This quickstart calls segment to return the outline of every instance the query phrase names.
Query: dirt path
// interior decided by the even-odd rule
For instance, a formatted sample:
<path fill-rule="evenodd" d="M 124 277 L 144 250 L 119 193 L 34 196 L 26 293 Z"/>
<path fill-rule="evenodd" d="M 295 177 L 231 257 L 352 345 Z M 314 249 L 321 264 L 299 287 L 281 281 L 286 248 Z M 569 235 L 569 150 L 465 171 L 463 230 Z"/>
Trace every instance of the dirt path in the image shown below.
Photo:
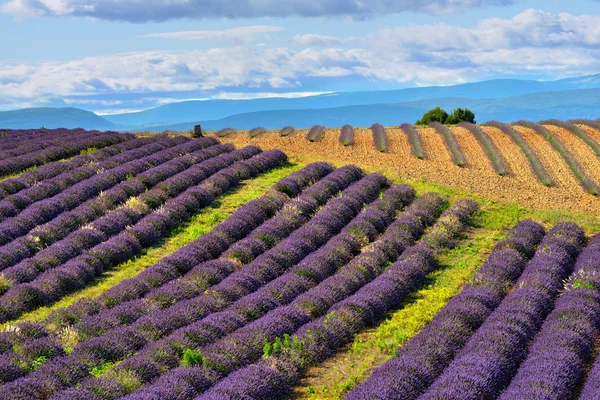
<path fill-rule="evenodd" d="M 545 127 L 560 140 L 579 163 L 589 177 L 596 183 L 600 184 L 600 160 L 586 143 L 578 137 L 565 129 L 558 127 L 549 125 Z"/>
<path fill-rule="evenodd" d="M 557 210 L 568 210 L 584 213 L 597 213 L 600 208 L 600 199 L 585 192 L 562 159 L 544 139 L 534 132 L 517 127 L 539 156 L 543 164 L 558 183 L 558 187 L 545 188 L 533 175 L 525 157 L 514 143 L 500 131 L 493 128 L 484 128 L 495 142 L 509 166 L 511 173 L 503 178 L 496 174 L 476 139 L 465 130 L 456 129 L 455 133 L 469 165 L 464 169 L 453 164 L 440 134 L 429 128 L 419 129 L 428 159 L 420 160 L 412 156 L 406 135 L 399 128 L 386 128 L 390 142 L 390 153 L 380 153 L 374 148 L 371 130 L 367 128 L 355 128 L 355 144 L 345 147 L 339 143 L 340 129 L 327 129 L 321 142 L 312 143 L 305 140 L 306 129 L 299 131 L 288 137 L 280 137 L 278 132 L 272 131 L 251 139 L 244 131 L 221 139 L 222 143 L 232 143 L 238 147 L 251 144 L 260 146 L 264 149 L 278 148 L 286 152 L 292 162 L 330 161 L 338 165 L 352 163 L 388 174 L 392 178 L 401 178 L 413 181 L 425 180 L 432 183 L 473 193 L 485 198 L 505 202 L 516 202 L 536 209 Z"/>

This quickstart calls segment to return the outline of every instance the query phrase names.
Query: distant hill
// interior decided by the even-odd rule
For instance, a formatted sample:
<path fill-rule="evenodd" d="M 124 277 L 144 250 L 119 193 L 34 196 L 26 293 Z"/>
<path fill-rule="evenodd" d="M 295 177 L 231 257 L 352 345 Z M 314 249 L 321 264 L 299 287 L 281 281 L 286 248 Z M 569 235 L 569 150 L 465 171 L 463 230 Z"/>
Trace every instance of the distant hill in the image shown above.
<path fill-rule="evenodd" d="M 586 89 L 580 90 L 540 93 L 496 99 L 441 98 L 391 104 L 379 104 L 337 107 L 318 109 L 276 110 L 237 114 L 221 119 L 189 122 L 149 127 L 138 129 L 157 132 L 167 130 L 188 131 L 196 124 L 201 124 L 203 129 L 215 130 L 230 126 L 240 129 L 250 129 L 257 126 L 262 126 L 268 129 L 274 129 L 289 125 L 297 127 L 308 127 L 317 124 L 333 127 L 341 126 L 347 123 L 356 126 L 369 126 L 376 121 L 385 125 L 398 125 L 404 122 L 414 123 L 418 119 L 428 110 L 436 106 L 449 110 L 456 107 L 467 107 L 474 111 L 479 122 L 494 120 L 509 122 L 521 119 L 525 119 L 534 121 L 553 118 L 563 119 L 580 118 L 600 118 L 600 89 Z"/>
<path fill-rule="evenodd" d="M 188 101 L 169 104 L 141 112 L 104 116 L 107 120 L 123 128 L 173 124 L 185 121 L 215 120 L 238 114 L 262 111 L 313 109 L 332 108 L 359 105 L 401 103 L 420 100 L 443 98 L 486 99 L 495 99 L 535 93 L 593 88 L 600 88 L 600 75 L 596 75 L 546 82 L 527 80 L 505 79 L 493 80 L 442 87 L 425 87 L 385 91 L 345 92 L 291 99 L 275 98 L 244 100 L 222 100 Z"/>
<path fill-rule="evenodd" d="M 115 130 L 115 125 L 92 112 L 83 110 L 76 108 L 68 107 L 66 108 L 32 108 L 10 111 L 0 112 L 0 128 L 13 129 L 27 129 L 38 128 L 43 125 L 46 128 L 80 128 L 102 130 Z"/>
<path fill-rule="evenodd" d="M 426 87 L 398 90 L 336 93 L 300 98 L 272 98 L 248 100 L 215 100 L 179 102 L 140 112 L 100 117 L 92 112 L 74 108 L 37 108 L 0 112 L 0 128 L 18 128 L 57 127 L 131 131 L 189 130 L 194 124 L 201 123 L 204 129 L 218 129 L 228 126 L 244 129 L 260 126 L 267 128 L 279 128 L 286 125 L 308 127 L 318 123 L 330 126 L 340 126 L 347 123 L 357 126 L 370 126 L 374 121 L 389 125 L 416 121 L 428 110 L 438 105 L 448 110 L 458 107 L 468 107 L 474 111 L 479 122 L 492 119 L 508 122 L 520 119 L 538 120 L 543 119 L 600 118 L 600 74 L 548 82 L 525 80 L 494 80 L 443 87 Z"/>

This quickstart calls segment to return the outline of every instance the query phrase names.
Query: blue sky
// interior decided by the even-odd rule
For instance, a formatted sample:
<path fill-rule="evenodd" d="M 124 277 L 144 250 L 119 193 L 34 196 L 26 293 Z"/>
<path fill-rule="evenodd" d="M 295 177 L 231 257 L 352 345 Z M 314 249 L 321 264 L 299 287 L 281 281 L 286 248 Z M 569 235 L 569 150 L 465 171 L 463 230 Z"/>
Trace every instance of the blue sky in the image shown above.
<path fill-rule="evenodd" d="M 438 0 L 427 2 L 416 0 L 325 0 L 318 2 L 302 0 L 145 0 L 0 0 L 0 110 L 34 106 L 73 106 L 104 113 L 143 109 L 177 100 L 216 98 L 247 98 L 279 95 L 292 96 L 331 91 L 371 90 L 433 85 L 445 85 L 496 78 L 557 79 L 600 72 L 600 1 L 588 0 L 555 1 L 483 0 Z"/>

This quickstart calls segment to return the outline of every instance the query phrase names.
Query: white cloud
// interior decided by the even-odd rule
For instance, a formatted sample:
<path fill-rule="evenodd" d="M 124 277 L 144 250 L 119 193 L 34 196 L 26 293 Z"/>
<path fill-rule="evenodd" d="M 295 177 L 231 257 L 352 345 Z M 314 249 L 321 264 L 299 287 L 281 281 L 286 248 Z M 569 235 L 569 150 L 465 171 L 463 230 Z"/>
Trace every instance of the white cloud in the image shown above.
<path fill-rule="evenodd" d="M 355 40 L 354 38 L 340 38 L 332 36 L 321 35 L 317 34 L 305 34 L 303 35 L 298 35 L 294 36 L 291 40 L 292 43 L 298 46 L 311 47 L 327 47 L 345 45 L 343 44 L 349 43 Z"/>
<path fill-rule="evenodd" d="M 14 64 L 0 61 L 0 90 L 4 102 L 25 103 L 42 99 L 82 95 L 139 92 L 148 93 L 148 97 L 174 97 L 163 92 L 220 92 L 248 97 L 281 92 L 300 93 L 309 81 L 347 77 L 377 81 L 387 81 L 423 85 L 447 85 L 511 74 L 564 77 L 591 74 L 600 71 L 600 16 L 555 15 L 529 9 L 509 19 L 485 19 L 472 29 L 443 24 L 419 25 L 415 24 L 377 31 L 364 38 L 339 38 L 314 35 L 297 36 L 298 43 L 323 43 L 323 46 L 279 47 L 235 45 L 227 48 L 167 52 L 163 51 L 136 52 L 84 58 L 65 62 L 47 61 L 36 64 Z M 239 94 L 247 91 L 259 94 Z"/>
<path fill-rule="evenodd" d="M 66 98 L 63 100 L 66 104 L 73 105 L 79 104 L 88 105 L 92 105 L 111 106 L 120 105 L 124 103 L 120 100 L 105 100 L 93 99 L 71 98 Z"/>
<path fill-rule="evenodd" d="M 183 31 L 149 34 L 138 36 L 140 38 L 167 38 L 185 40 L 245 40 L 258 34 L 262 34 L 275 32 L 284 30 L 283 28 L 278 26 L 245 26 L 235 28 L 220 30 Z"/>
<path fill-rule="evenodd" d="M 102 116 L 116 115 L 118 114 L 131 113 L 143 111 L 143 109 L 125 108 L 123 109 L 115 109 L 105 110 L 107 109 L 99 110 L 90 110 L 93 112 L 97 115 Z"/>
<path fill-rule="evenodd" d="M 307 91 L 305 92 L 254 92 L 250 93 L 244 92 L 222 92 L 217 95 L 212 97 L 212 99 L 240 100 L 258 99 L 265 98 L 299 98 L 319 95 L 333 93 L 331 92 L 313 92 Z"/>

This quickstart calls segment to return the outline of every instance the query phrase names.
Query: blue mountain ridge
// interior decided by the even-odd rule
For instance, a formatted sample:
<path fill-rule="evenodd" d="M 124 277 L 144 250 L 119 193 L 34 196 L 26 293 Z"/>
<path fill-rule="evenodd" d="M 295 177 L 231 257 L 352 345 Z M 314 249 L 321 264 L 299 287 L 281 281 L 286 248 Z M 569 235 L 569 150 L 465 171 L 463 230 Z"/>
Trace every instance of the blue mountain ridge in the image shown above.
<path fill-rule="evenodd" d="M 287 125 L 299 127 L 309 127 L 315 124 L 323 124 L 327 126 L 340 126 L 347 123 L 357 126 L 368 126 L 377 121 L 385 125 L 394 125 L 404 122 L 415 122 L 429 109 L 439 106 L 449 111 L 457 107 L 467 107 L 474 111 L 479 122 L 493 119 L 508 122 L 520 119 L 538 120 L 549 118 L 567 119 L 572 118 L 596 118 L 600 116 L 600 74 L 548 82 L 501 79 L 443 87 L 424 87 L 398 90 L 357 92 L 346 92 L 299 98 L 274 98 L 247 100 L 215 100 L 178 102 L 140 112 L 105 116 L 99 116 L 91 112 L 72 107 L 58 108 L 31 108 L 19 110 L 0 112 L 0 128 L 24 129 L 44 126 L 50 128 L 56 127 L 130 131 L 189 130 L 195 124 L 200 123 L 206 129 L 220 129 L 229 125 L 239 129 L 248 129 L 257 126 L 274 129 Z"/>
<path fill-rule="evenodd" d="M 483 122 L 490 120 L 508 122 L 523 119 L 535 121 L 554 118 L 563 120 L 579 118 L 595 119 L 600 116 L 600 89 L 584 89 L 580 90 L 539 93 L 496 99 L 439 98 L 400 103 L 361 105 L 316 109 L 274 110 L 237 114 L 216 120 L 194 121 L 183 123 L 152 126 L 137 129 L 155 132 L 167 130 L 178 131 L 190 130 L 195 124 L 200 124 L 205 130 L 215 130 L 230 126 L 239 129 L 250 129 L 257 126 L 262 126 L 267 129 L 275 129 L 290 125 L 300 128 L 307 128 L 318 123 L 328 127 L 338 127 L 348 123 L 354 126 L 369 126 L 376 122 L 389 126 L 406 122 L 413 123 L 431 108 L 438 106 L 448 110 L 458 107 L 468 108 L 474 111 L 478 121 Z"/>
<path fill-rule="evenodd" d="M 164 125 L 187 121 L 218 120 L 229 116 L 260 111 L 311 109 L 333 108 L 346 106 L 359 105 L 401 103 L 413 101 L 442 98 L 495 99 L 535 93 L 593 88 L 600 88 L 600 74 L 597 75 L 546 82 L 528 80 L 500 79 L 449 86 L 422 87 L 396 90 L 389 90 L 335 93 L 299 98 L 274 98 L 243 100 L 222 100 L 188 101 L 169 104 L 141 112 L 104 116 L 108 121 L 124 127 Z"/>

